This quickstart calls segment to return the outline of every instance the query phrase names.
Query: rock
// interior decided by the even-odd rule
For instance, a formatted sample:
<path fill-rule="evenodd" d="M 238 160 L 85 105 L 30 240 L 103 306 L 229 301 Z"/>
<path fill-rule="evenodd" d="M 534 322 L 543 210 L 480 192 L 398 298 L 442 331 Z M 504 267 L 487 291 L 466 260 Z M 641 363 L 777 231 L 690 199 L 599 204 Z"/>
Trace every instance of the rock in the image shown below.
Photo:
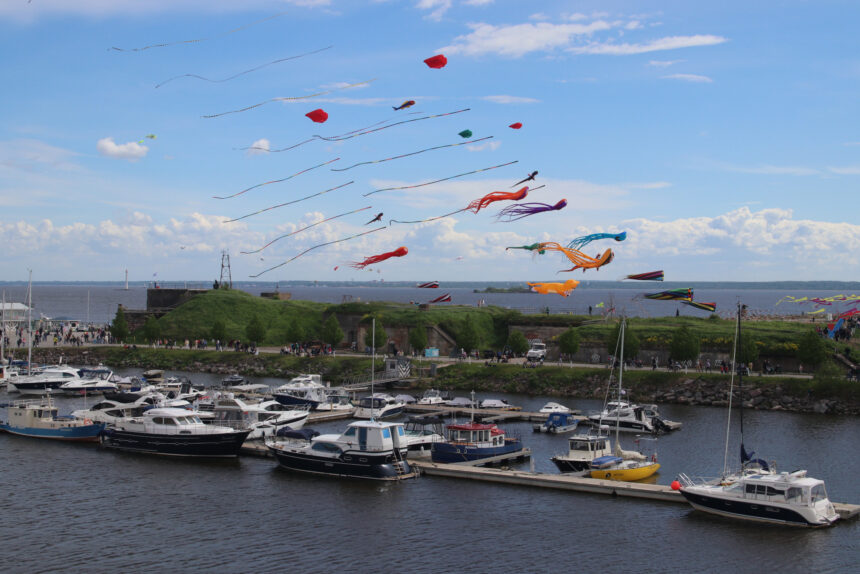
<path fill-rule="evenodd" d="M 829 401 L 825 399 L 818 400 L 813 406 L 813 411 L 820 414 L 826 414 L 829 410 L 830 406 Z"/>

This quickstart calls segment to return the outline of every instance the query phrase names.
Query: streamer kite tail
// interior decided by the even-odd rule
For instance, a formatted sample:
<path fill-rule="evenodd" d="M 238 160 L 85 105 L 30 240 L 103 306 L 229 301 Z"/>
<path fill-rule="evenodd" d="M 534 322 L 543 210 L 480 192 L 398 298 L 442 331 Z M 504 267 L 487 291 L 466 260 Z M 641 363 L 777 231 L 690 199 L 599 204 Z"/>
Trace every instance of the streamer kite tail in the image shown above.
<path fill-rule="evenodd" d="M 371 220 L 366 223 L 365 225 L 369 225 L 370 224 L 381 220 L 384 214 L 383 212 L 380 212 L 378 215 Z"/>
<path fill-rule="evenodd" d="M 689 300 L 681 300 L 680 302 L 686 305 L 702 310 L 711 312 L 715 312 L 716 308 L 716 302 L 700 302 Z"/>
<path fill-rule="evenodd" d="M 664 281 L 664 274 L 663 270 L 658 270 L 660 271 L 655 271 L 638 274 L 628 275 L 622 278 L 623 279 L 637 280 L 646 281 Z"/>
<path fill-rule="evenodd" d="M 500 211 L 496 216 L 497 220 L 503 220 L 509 222 L 515 221 L 533 215 L 550 211 L 559 211 L 568 205 L 565 198 L 553 205 L 538 202 L 517 204 L 509 206 Z"/>
<path fill-rule="evenodd" d="M 416 285 L 417 288 L 438 288 L 439 286 L 439 282 L 437 281 L 433 281 L 429 282 L 423 283 Z"/>
<path fill-rule="evenodd" d="M 519 201 L 527 196 L 529 190 L 529 186 L 526 186 L 515 192 L 493 192 L 488 194 L 469 203 L 465 209 L 473 212 L 477 214 L 480 210 L 495 202 L 505 200 Z"/>
<path fill-rule="evenodd" d="M 644 294 L 643 297 L 647 299 L 656 300 L 668 300 L 693 301 L 693 288 L 679 288 L 648 294 Z"/>
<path fill-rule="evenodd" d="M 450 293 L 446 293 L 429 301 L 427 302 L 433 304 L 431 303 L 451 302 L 452 300 Z"/>
<path fill-rule="evenodd" d="M 404 245 L 392 251 L 367 257 L 362 262 L 351 262 L 350 266 L 356 269 L 364 269 L 370 265 L 384 261 L 392 257 L 402 257 L 408 254 L 408 250 Z"/>

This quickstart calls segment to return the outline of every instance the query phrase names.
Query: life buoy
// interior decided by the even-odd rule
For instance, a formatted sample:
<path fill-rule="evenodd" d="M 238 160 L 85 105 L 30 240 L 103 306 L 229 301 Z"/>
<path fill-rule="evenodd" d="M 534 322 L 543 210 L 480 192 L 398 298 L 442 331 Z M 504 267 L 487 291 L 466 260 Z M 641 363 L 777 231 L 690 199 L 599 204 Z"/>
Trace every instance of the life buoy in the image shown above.
<path fill-rule="evenodd" d="M 85 418 L 84 420 L 84 424 L 87 425 L 88 425 L 92 424 L 92 420 L 88 418 Z"/>
<path fill-rule="evenodd" d="M 606 480 L 611 478 L 611 474 L 612 473 L 608 472 L 605 475 Z"/>

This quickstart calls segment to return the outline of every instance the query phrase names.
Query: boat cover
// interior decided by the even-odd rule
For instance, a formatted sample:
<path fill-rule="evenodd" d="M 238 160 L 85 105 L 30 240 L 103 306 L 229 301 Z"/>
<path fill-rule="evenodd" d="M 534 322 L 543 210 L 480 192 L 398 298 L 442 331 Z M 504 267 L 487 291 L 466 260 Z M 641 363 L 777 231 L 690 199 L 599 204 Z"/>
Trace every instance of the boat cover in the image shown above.
<path fill-rule="evenodd" d="M 280 437 L 300 439 L 309 441 L 320 434 L 319 432 L 309 428 L 304 428 L 299 430 L 295 430 L 287 428 L 282 428 L 277 431 L 276 436 Z"/>
<path fill-rule="evenodd" d="M 596 458 L 591 462 L 591 467 L 598 469 L 605 468 L 613 465 L 622 462 L 622 458 L 615 456 L 608 455 Z"/>

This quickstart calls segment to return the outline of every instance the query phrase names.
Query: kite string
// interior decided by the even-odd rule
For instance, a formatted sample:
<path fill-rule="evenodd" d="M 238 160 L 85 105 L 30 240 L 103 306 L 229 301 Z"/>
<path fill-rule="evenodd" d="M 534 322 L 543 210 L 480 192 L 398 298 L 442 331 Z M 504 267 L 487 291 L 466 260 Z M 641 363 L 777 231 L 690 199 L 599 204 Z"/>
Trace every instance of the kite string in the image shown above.
<path fill-rule="evenodd" d="M 318 248 L 342 242 L 376 232 L 386 228 L 386 225 L 375 229 L 344 238 L 321 244 L 310 248 L 298 254 L 292 258 L 282 263 L 265 270 L 255 275 L 249 276 L 252 278 L 258 277 L 268 272 L 283 266 L 291 262 L 309 252 Z"/>
<path fill-rule="evenodd" d="M 493 138 L 495 136 L 489 136 L 477 139 L 459 143 L 442 145 L 424 149 L 409 153 L 378 160 L 360 162 L 346 168 L 340 169 L 331 168 L 331 171 L 344 171 L 363 165 L 379 163 L 390 161 L 419 154 L 426 152 L 445 148 L 454 147 L 475 143 Z"/>
<path fill-rule="evenodd" d="M 364 197 L 384 191 L 411 189 L 433 184 L 477 173 L 511 165 L 518 162 L 518 160 L 490 167 L 468 172 L 425 183 L 409 186 L 384 188 L 372 191 L 363 195 Z"/>
<path fill-rule="evenodd" d="M 264 208 L 254 212 L 232 219 L 223 221 L 223 223 L 231 223 L 237 221 L 271 210 L 303 201 L 307 199 L 340 189 L 354 183 L 354 181 L 349 182 L 314 194 L 313 194 L 294 200 L 287 202 Z"/>
<path fill-rule="evenodd" d="M 339 160 L 341 158 L 336 158 L 311 167 L 281 179 L 266 182 L 255 185 L 228 196 L 212 196 L 216 199 L 229 199 L 243 194 L 253 189 L 274 183 L 282 182 L 312 170 L 329 164 Z"/>
<path fill-rule="evenodd" d="M 241 251 L 242 254 L 251 254 L 258 253 L 279 240 L 302 232 L 306 230 L 331 220 L 369 209 L 373 206 L 368 206 L 362 208 L 327 218 L 317 222 L 308 225 L 300 229 L 277 237 L 257 250 L 251 251 Z"/>

